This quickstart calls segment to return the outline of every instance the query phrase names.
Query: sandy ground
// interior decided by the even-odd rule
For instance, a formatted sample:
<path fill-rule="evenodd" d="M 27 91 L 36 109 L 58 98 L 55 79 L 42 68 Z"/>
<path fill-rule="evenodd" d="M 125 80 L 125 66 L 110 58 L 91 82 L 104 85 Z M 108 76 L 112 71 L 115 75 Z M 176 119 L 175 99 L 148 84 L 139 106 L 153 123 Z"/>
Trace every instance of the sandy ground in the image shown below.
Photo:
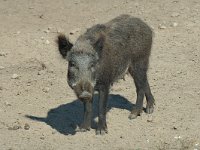
<path fill-rule="evenodd" d="M 141 150 L 200 149 L 200 42 L 200 4 L 199 0 L 115 0 L 110 1 L 106 0 L 59 0 L 55 1 L 45 0 L 0 0 L 0 150 L 90 150 Z M 78 36 L 93 24 L 104 23 L 121 14 L 128 14 L 139 17 L 150 25 L 154 29 L 155 35 L 149 71 L 149 79 L 152 91 L 155 97 L 156 102 L 155 111 L 152 115 L 143 114 L 135 120 L 129 120 L 128 117 L 130 110 L 136 99 L 135 87 L 130 76 L 126 76 L 126 81 L 120 81 L 113 86 L 109 99 L 108 110 L 108 126 L 109 134 L 102 136 L 95 136 L 95 122 L 91 131 L 84 133 L 76 133 L 75 129 L 80 123 L 82 119 L 83 108 L 81 103 L 76 98 L 73 92 L 68 86 L 66 81 L 67 63 L 62 59 L 58 52 L 55 41 L 58 32 L 64 32 L 73 43 Z M 96 118 L 96 111 L 94 114 L 94 121 Z M 93 108 L 96 110 L 96 103 Z"/>

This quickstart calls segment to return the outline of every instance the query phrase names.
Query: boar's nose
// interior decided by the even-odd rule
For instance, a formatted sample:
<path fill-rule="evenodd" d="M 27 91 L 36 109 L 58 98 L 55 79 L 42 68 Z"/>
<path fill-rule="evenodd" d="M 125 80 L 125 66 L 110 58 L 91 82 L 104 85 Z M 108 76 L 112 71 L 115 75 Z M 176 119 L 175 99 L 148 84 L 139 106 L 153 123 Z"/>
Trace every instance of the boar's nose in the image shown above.
<path fill-rule="evenodd" d="M 91 99 L 92 98 L 92 94 L 86 91 L 83 91 L 79 97 L 81 99 Z"/>

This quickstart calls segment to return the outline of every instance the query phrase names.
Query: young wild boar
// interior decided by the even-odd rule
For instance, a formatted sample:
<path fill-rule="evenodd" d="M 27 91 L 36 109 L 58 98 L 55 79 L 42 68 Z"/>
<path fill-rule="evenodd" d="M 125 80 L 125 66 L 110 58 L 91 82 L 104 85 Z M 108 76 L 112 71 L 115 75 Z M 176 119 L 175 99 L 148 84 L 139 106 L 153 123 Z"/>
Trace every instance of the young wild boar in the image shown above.
<path fill-rule="evenodd" d="M 103 134 L 107 133 L 106 114 L 106 108 L 110 86 L 116 81 L 124 76 L 127 71 L 130 73 L 134 80 L 137 94 L 136 107 L 134 107 L 129 117 L 131 119 L 136 118 L 141 112 L 143 108 L 143 100 L 145 95 L 147 102 L 146 109 L 146 113 L 152 113 L 154 108 L 154 99 L 149 86 L 147 78 L 147 74 L 149 59 L 152 43 L 152 31 L 150 27 L 138 18 L 135 18 L 128 15 L 122 15 L 104 24 L 98 24 L 90 28 L 82 35 L 78 38 L 74 45 L 70 43 L 68 39 L 62 34 L 58 36 L 58 45 L 60 54 L 68 61 L 68 84 L 74 91 L 77 96 L 84 104 L 84 120 L 80 127 L 79 131 L 86 131 L 90 129 L 91 125 L 92 107 L 93 95 L 94 91 L 98 91 L 99 97 L 98 107 L 99 111 L 98 116 L 98 126 L 96 132 L 98 134 Z"/>

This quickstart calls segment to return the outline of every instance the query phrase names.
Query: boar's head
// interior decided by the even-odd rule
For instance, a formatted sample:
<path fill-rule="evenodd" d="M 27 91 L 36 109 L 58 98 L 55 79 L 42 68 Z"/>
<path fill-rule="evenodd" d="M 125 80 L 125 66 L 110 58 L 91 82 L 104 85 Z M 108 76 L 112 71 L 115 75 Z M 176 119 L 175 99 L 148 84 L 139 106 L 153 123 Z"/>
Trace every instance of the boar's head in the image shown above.
<path fill-rule="evenodd" d="M 91 100 L 96 82 L 96 77 L 99 60 L 99 53 L 95 50 L 97 47 L 102 48 L 102 44 L 103 40 L 104 39 L 100 38 L 93 44 L 91 44 L 91 41 L 82 39 L 78 39 L 75 43 L 74 45 L 70 43 L 68 39 L 62 34 L 58 36 L 58 45 L 60 54 L 68 61 L 68 71 L 67 78 L 69 86 L 73 89 L 75 93 L 80 100 Z"/>

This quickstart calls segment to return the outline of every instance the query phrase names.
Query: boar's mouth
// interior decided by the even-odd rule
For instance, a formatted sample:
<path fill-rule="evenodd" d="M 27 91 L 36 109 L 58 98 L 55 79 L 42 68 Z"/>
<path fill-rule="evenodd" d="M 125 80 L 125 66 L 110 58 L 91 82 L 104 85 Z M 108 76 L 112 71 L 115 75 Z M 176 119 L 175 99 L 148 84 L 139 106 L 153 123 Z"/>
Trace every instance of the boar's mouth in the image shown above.
<path fill-rule="evenodd" d="M 92 98 L 92 94 L 86 91 L 84 91 L 79 95 L 79 99 L 88 100 Z"/>
<path fill-rule="evenodd" d="M 80 100 L 91 100 L 92 98 L 93 93 L 93 89 L 94 89 L 90 82 L 89 82 L 82 81 L 78 83 L 73 89 L 77 96 Z"/>

